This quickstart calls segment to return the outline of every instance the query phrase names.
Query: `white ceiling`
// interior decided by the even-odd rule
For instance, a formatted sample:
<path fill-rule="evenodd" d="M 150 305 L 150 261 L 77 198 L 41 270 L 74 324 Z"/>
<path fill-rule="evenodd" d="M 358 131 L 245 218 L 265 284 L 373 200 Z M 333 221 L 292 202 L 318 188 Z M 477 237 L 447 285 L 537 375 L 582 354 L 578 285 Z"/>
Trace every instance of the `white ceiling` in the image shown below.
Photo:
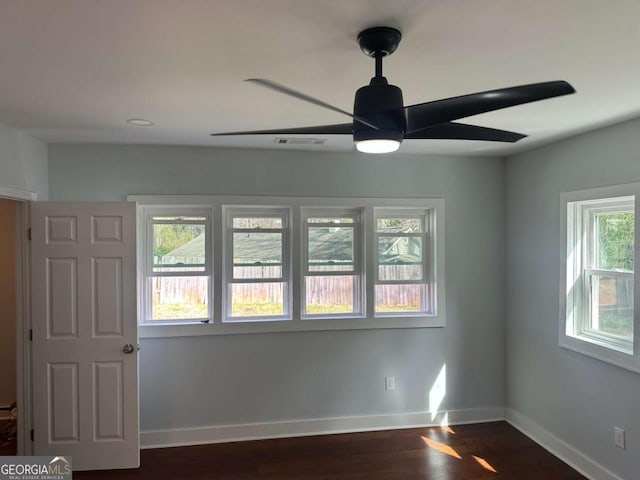
<path fill-rule="evenodd" d="M 400 29 L 404 35 L 397 52 L 385 60 L 384 73 L 390 82 L 402 88 L 406 105 L 485 90 L 551 80 L 567 80 L 578 90 L 576 94 L 467 118 L 464 122 L 525 133 L 531 136 L 513 145 L 489 142 L 410 140 L 403 143 L 400 152 L 487 155 L 506 155 L 597 127 L 640 116 L 640 1 L 634 0 L 104 0 L 0 0 L 0 122 L 26 130 L 47 142 L 93 142 L 196 145 L 293 149 L 273 144 L 273 137 L 209 137 L 212 132 L 320 125 L 349 121 L 344 116 L 242 81 L 255 76 L 279 82 L 350 111 L 355 90 L 368 82 L 373 73 L 373 61 L 361 53 L 355 39 L 361 29 L 382 24 Z M 352 139 L 329 135 L 327 144 L 305 148 L 324 151 L 353 151 Z M 125 124 L 127 118 L 142 118 L 154 121 L 154 127 L 136 127 Z"/>

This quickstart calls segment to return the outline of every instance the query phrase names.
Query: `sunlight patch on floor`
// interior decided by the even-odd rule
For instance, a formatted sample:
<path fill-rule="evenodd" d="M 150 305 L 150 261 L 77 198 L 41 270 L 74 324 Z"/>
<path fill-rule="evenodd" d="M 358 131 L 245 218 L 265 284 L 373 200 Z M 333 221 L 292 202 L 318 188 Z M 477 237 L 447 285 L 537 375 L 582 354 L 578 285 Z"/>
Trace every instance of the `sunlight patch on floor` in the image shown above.
<path fill-rule="evenodd" d="M 462 458 L 451 446 L 444 444 L 428 438 L 424 436 L 421 436 L 422 440 L 424 441 L 427 446 L 440 452 L 453 457 L 457 459 L 461 459 Z"/>
<path fill-rule="evenodd" d="M 473 455 L 472 454 L 473 459 L 480 465 L 485 469 L 493 473 L 497 473 L 496 469 L 484 459 L 480 457 Z"/>

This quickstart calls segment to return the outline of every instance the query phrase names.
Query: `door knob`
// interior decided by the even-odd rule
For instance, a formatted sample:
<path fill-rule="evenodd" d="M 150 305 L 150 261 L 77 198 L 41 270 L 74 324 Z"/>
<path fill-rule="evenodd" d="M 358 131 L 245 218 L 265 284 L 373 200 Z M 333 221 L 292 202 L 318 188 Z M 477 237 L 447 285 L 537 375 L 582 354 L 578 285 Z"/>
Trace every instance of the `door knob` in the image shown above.
<path fill-rule="evenodd" d="M 132 344 L 129 343 L 125 345 L 124 344 L 123 351 L 126 354 L 130 354 L 134 352 L 135 348 Z"/>

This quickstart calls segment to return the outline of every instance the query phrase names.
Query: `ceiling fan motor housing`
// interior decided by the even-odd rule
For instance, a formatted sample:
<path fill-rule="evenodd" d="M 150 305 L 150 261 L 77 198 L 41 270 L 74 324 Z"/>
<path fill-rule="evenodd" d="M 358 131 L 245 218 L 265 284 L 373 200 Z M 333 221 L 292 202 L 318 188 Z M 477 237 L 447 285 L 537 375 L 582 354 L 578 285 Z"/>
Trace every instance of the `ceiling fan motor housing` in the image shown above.
<path fill-rule="evenodd" d="M 402 90 L 396 86 L 387 84 L 385 77 L 374 77 L 369 85 L 361 87 L 356 91 L 354 106 L 354 115 L 364 119 L 379 128 L 377 130 L 355 120 L 353 124 L 354 141 L 358 142 L 364 140 L 383 139 L 391 139 L 401 142 L 406 130 L 406 120 L 403 108 Z"/>

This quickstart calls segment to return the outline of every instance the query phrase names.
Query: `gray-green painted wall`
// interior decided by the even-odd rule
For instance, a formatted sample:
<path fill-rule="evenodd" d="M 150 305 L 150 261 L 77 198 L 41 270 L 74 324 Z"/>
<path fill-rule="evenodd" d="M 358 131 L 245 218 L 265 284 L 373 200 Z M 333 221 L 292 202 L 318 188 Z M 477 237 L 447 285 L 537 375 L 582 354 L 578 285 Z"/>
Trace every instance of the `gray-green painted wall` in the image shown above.
<path fill-rule="evenodd" d="M 640 181 L 640 119 L 580 136 L 507 159 L 506 171 L 507 279 L 506 300 L 507 406 L 522 414 L 606 468 L 628 480 L 640 478 L 640 375 L 559 347 L 558 340 L 560 287 L 559 283 L 562 248 L 560 234 L 560 192 Z M 613 443 L 613 425 L 623 427 L 627 433 L 627 451 L 618 450 Z"/>
<path fill-rule="evenodd" d="M 446 213 L 446 259 L 447 327 L 441 329 L 344 331 L 143 339 L 140 357 L 141 425 L 142 431 L 188 427 L 423 411 L 428 410 L 429 391 L 443 364 L 447 365 L 446 395 L 441 409 L 460 409 L 504 406 L 504 332 L 503 309 L 504 249 L 504 162 L 500 159 L 406 156 L 381 156 L 176 147 L 81 145 L 51 145 L 49 149 L 50 199 L 74 201 L 122 201 L 127 194 L 237 194 L 264 195 L 444 197 Z M 396 392 L 384 392 L 384 376 L 396 376 Z"/>
<path fill-rule="evenodd" d="M 18 190 L 22 193 L 28 192 L 37 194 L 39 200 L 48 200 L 48 169 L 47 144 L 18 129 L 12 128 L 0 123 L 0 188 Z"/>

